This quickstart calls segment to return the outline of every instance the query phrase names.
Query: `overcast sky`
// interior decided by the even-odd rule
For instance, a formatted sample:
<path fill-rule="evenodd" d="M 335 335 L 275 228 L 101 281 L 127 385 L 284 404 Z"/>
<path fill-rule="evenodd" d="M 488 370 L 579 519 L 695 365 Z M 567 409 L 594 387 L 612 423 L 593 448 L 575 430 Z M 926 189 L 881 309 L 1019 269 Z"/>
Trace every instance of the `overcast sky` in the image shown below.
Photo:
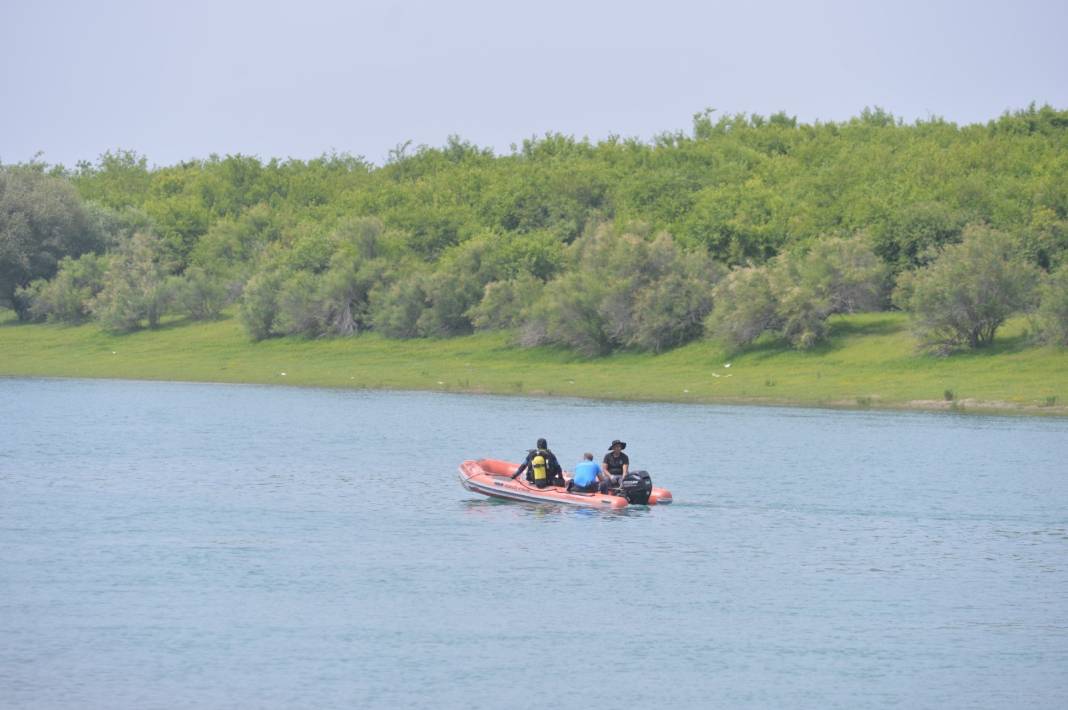
<path fill-rule="evenodd" d="M 647 140 L 664 131 L 690 130 L 692 115 L 708 106 L 727 113 L 785 111 L 803 121 L 849 119 L 867 106 L 880 106 L 909 121 L 934 115 L 962 124 L 986 121 L 1034 101 L 1068 109 L 1068 2 L 811 1 L 597 2 L 546 0 L 532 4 L 474 0 L 379 2 L 304 0 L 142 2 L 0 0 L 0 162 L 22 162 L 43 151 L 43 161 L 71 166 L 117 148 L 137 150 L 158 166 L 217 153 L 305 159 L 333 150 L 361 155 L 380 165 L 400 142 L 441 146 L 452 133 L 502 154 L 525 138 L 552 131 L 598 140 L 613 134 Z"/>

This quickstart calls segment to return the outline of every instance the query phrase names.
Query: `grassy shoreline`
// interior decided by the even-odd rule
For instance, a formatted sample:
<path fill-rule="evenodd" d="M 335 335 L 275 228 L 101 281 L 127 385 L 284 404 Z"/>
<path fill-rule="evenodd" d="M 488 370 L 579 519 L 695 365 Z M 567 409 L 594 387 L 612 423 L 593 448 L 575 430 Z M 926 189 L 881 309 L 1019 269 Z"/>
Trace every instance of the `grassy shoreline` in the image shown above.
<path fill-rule="evenodd" d="M 486 333 L 444 340 L 388 340 L 371 333 L 348 339 L 305 340 L 289 338 L 250 343 L 233 317 L 209 323 L 167 322 L 160 329 L 118 336 L 102 332 L 95 323 L 78 326 L 16 324 L 9 313 L 0 313 L 0 376 L 32 376 L 139 379 L 558 396 L 624 400 L 877 409 L 899 409 L 1068 416 L 1068 351 L 1030 345 L 1023 318 L 1006 324 L 989 350 L 941 358 L 918 354 L 902 313 L 865 314 L 832 318 L 829 343 L 803 353 L 769 343 L 729 356 L 712 342 L 698 342 L 661 355 L 625 353 L 590 360 L 556 348 L 513 349 L 505 333 Z"/>

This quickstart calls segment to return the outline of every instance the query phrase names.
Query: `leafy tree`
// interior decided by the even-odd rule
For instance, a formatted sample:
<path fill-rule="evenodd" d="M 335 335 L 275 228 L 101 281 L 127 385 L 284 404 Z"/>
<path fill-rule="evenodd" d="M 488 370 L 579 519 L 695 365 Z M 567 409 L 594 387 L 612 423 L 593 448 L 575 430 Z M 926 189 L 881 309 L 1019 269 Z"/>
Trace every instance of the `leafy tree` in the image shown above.
<path fill-rule="evenodd" d="M 1056 211 L 1048 207 L 1038 207 L 1032 211 L 1030 223 L 1018 232 L 1019 250 L 1030 262 L 1047 271 L 1051 271 L 1068 263 L 1068 218 L 1059 217 Z"/>
<path fill-rule="evenodd" d="M 892 212 L 888 219 L 877 225 L 874 234 L 874 252 L 897 270 L 925 265 L 931 253 L 942 246 L 959 241 L 965 222 L 963 214 L 941 202 L 923 202 L 905 206 Z"/>
<path fill-rule="evenodd" d="M 118 150 L 103 153 L 95 165 L 85 162 L 79 163 L 73 179 L 84 199 L 95 202 L 118 213 L 130 208 L 142 207 L 151 187 L 152 174 L 148 167 L 147 158 L 133 151 Z"/>
<path fill-rule="evenodd" d="M 90 232 L 100 241 L 96 248 L 106 251 L 114 251 L 119 249 L 137 232 L 153 232 L 152 221 L 144 211 L 136 207 L 111 208 L 104 204 L 93 202 L 86 202 L 85 207 L 88 217 Z"/>
<path fill-rule="evenodd" d="M 905 277 L 899 285 L 894 299 L 897 304 L 910 312 L 915 330 L 923 346 L 944 353 L 959 347 L 979 348 L 992 343 L 997 330 L 1009 316 L 1028 307 L 1033 303 L 1038 270 L 1013 254 L 1011 240 L 1003 233 L 982 225 L 971 225 L 965 229 L 962 244 L 947 246 L 929 266 Z"/>
<path fill-rule="evenodd" d="M 484 286 L 476 276 L 469 273 L 457 272 L 447 268 L 441 268 L 428 277 L 423 285 L 427 306 L 416 322 L 419 335 L 435 337 L 446 337 L 470 333 L 473 327 L 467 311 L 477 305 L 483 293 Z"/>
<path fill-rule="evenodd" d="M 397 252 L 395 241 L 386 232 L 385 226 L 381 219 L 374 217 L 356 217 L 343 220 L 335 231 L 334 236 L 335 241 L 361 258 L 366 260 L 387 257 Z"/>
<path fill-rule="evenodd" d="M 28 304 L 30 317 L 38 321 L 45 320 L 75 324 L 88 320 L 91 314 L 89 305 L 94 297 L 103 289 L 107 263 L 106 259 L 90 252 L 77 258 L 65 257 L 60 261 L 56 276 L 51 280 L 39 279 L 18 291 L 17 296 L 20 301 Z"/>
<path fill-rule="evenodd" d="M 285 271 L 275 268 L 260 271 L 253 275 L 244 286 L 239 313 L 239 317 L 244 328 L 252 340 L 257 341 L 270 337 L 275 331 L 275 325 L 279 315 L 278 294 L 286 277 Z"/>
<path fill-rule="evenodd" d="M 708 333 L 732 349 L 742 348 L 750 344 L 766 331 L 778 331 L 782 325 L 779 303 L 768 268 L 763 267 L 745 267 L 731 271 L 716 287 L 713 294 L 714 308 L 706 319 L 705 326 Z"/>
<path fill-rule="evenodd" d="M 574 267 L 550 282 L 537 302 L 530 307 L 520 335 L 521 344 L 555 343 L 570 347 L 586 355 L 601 355 L 618 348 L 632 347 L 657 351 L 680 344 L 700 335 L 702 322 L 711 306 L 711 286 L 718 275 L 704 252 L 689 252 L 679 249 L 669 235 L 663 234 L 650 242 L 631 234 L 616 235 L 602 225 L 576 241 L 570 249 Z"/>
<path fill-rule="evenodd" d="M 608 354 L 614 345 L 606 330 L 605 318 L 601 310 L 607 289 L 605 284 L 592 275 L 577 271 L 566 273 L 554 281 L 543 291 L 541 299 L 532 306 L 528 320 L 522 324 L 519 342 L 522 346 L 530 346 L 554 343 L 565 345 L 583 354 L 591 356 Z"/>
<path fill-rule="evenodd" d="M 816 241 L 803 250 L 799 248 L 780 255 L 764 267 L 749 267 L 735 271 L 717 288 L 714 295 L 715 307 L 706 323 L 707 331 L 732 348 L 741 348 L 751 343 L 764 332 L 771 332 L 790 341 L 796 348 L 808 348 L 825 339 L 828 331 L 827 320 L 830 315 L 880 309 L 886 305 L 888 290 L 888 270 L 863 240 L 828 237 Z"/>
<path fill-rule="evenodd" d="M 424 273 L 417 270 L 405 274 L 389 285 L 380 285 L 370 292 L 369 301 L 372 322 L 376 331 L 393 338 L 411 338 L 420 335 L 418 324 L 426 306 L 427 296 L 423 286 L 425 279 Z"/>
<path fill-rule="evenodd" d="M 282 284 L 277 300 L 278 309 L 275 327 L 279 333 L 286 335 L 298 335 L 311 338 L 321 336 L 325 331 L 325 313 L 318 295 L 319 279 L 315 274 L 307 271 L 295 271 Z"/>
<path fill-rule="evenodd" d="M 791 251 L 779 258 L 779 266 L 785 273 L 786 280 L 810 292 L 812 297 L 826 302 L 823 308 L 827 314 L 865 312 L 886 308 L 889 295 L 889 267 L 877 257 L 864 238 L 825 237 L 815 241 L 804 250 Z"/>
<path fill-rule="evenodd" d="M 812 284 L 790 279 L 784 270 L 772 270 L 773 285 L 778 303 L 777 312 L 781 322 L 781 335 L 798 349 L 807 349 L 824 340 L 828 332 L 827 319 L 833 310 L 828 296 Z"/>
<path fill-rule="evenodd" d="M 16 291 L 37 279 L 50 278 L 56 273 L 60 260 L 66 256 L 77 256 L 100 247 L 99 235 L 91 229 L 90 220 L 80 197 L 68 181 L 45 174 L 39 165 L 32 164 L 25 166 L 0 166 L 0 304 L 14 308 L 20 319 L 30 318 L 29 305 L 16 296 Z"/>
<path fill-rule="evenodd" d="M 1049 343 L 1064 347 L 1068 345 L 1068 267 L 1062 266 L 1059 270 L 1048 276 L 1042 285 L 1040 291 L 1040 304 L 1036 314 L 1036 318 L 1042 339 Z"/>
<path fill-rule="evenodd" d="M 541 295 L 545 283 L 530 273 L 522 273 L 516 277 L 502 281 L 493 281 L 484 287 L 482 299 L 468 310 L 466 315 L 477 330 L 505 329 L 517 327 L 530 316 L 530 311 Z"/>
<path fill-rule="evenodd" d="M 227 283 L 223 278 L 200 267 L 189 267 L 182 276 L 172 277 L 172 293 L 178 310 L 194 320 L 208 320 L 217 318 L 230 300 L 230 290 Z"/>
<path fill-rule="evenodd" d="M 713 273 L 684 273 L 669 273 L 636 294 L 634 306 L 635 320 L 626 341 L 627 345 L 657 353 L 695 339 L 703 333 L 703 320 L 713 305 L 710 285 L 715 279 Z"/>
<path fill-rule="evenodd" d="M 198 241 L 191 252 L 190 261 L 194 265 L 213 270 L 238 270 L 254 262 L 266 249 L 269 245 L 280 240 L 282 231 L 281 216 L 263 204 L 251 207 L 236 218 L 226 218 L 215 222 Z"/>
<path fill-rule="evenodd" d="M 205 235 L 212 220 L 212 214 L 204 203 L 203 196 L 196 194 L 194 184 L 197 175 L 191 170 L 173 171 L 154 177 L 154 196 L 145 202 L 145 210 L 149 215 L 156 231 L 160 236 L 161 246 L 168 258 L 182 268 L 188 263 L 190 255 L 201 236 Z"/>
<path fill-rule="evenodd" d="M 369 297 L 373 287 L 386 279 L 388 270 L 386 262 L 382 259 L 361 259 L 359 255 L 350 250 L 343 250 L 334 255 L 330 268 L 320 277 L 318 292 L 325 333 L 332 335 L 353 335 L 371 326 Z M 365 242 L 356 247 L 374 253 Z"/>
<path fill-rule="evenodd" d="M 146 323 L 149 328 L 157 327 L 173 298 L 168 267 L 164 260 L 163 245 L 154 235 L 138 232 L 119 251 L 109 257 L 104 287 L 91 302 L 90 308 L 105 329 L 119 333 L 132 331 L 141 328 Z"/>

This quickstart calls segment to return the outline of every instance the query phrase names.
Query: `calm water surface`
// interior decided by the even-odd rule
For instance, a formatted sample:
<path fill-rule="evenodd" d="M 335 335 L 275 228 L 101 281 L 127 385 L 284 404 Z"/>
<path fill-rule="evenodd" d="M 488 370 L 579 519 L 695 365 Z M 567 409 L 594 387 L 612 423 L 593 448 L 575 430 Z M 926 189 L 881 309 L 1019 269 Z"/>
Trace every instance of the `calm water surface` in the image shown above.
<path fill-rule="evenodd" d="M 176 708 L 393 707 L 1068 708 L 1068 422 L 1062 420 L 642 404 L 162 383 L 0 379 L 0 705 L 6 708 Z M 569 469 L 587 449 L 599 458 L 612 438 L 626 439 L 633 464 L 673 491 L 677 504 L 608 514 L 483 500 L 459 487 L 455 471 L 460 460 L 482 456 L 517 457 L 543 435 Z"/>

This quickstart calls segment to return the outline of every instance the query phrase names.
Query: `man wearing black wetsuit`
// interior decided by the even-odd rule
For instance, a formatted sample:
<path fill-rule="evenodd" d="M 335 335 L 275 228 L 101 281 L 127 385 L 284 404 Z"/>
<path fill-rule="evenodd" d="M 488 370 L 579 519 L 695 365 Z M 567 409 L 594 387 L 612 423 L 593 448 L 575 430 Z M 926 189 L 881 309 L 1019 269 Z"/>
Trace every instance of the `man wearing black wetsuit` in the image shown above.
<path fill-rule="evenodd" d="M 535 484 L 533 459 L 539 454 L 545 459 L 547 478 L 546 485 L 565 486 L 562 474 L 562 469 L 554 453 L 548 449 L 546 439 L 540 437 L 537 441 L 537 448 L 529 451 L 525 460 L 511 477 L 515 479 L 525 471 L 527 472 L 526 480 Z"/>
<path fill-rule="evenodd" d="M 617 439 L 612 442 L 609 452 L 604 457 L 602 465 L 603 471 L 611 477 L 614 486 L 618 487 L 622 479 L 627 473 L 629 469 L 629 457 L 622 452 L 626 447 L 626 443 Z"/>

